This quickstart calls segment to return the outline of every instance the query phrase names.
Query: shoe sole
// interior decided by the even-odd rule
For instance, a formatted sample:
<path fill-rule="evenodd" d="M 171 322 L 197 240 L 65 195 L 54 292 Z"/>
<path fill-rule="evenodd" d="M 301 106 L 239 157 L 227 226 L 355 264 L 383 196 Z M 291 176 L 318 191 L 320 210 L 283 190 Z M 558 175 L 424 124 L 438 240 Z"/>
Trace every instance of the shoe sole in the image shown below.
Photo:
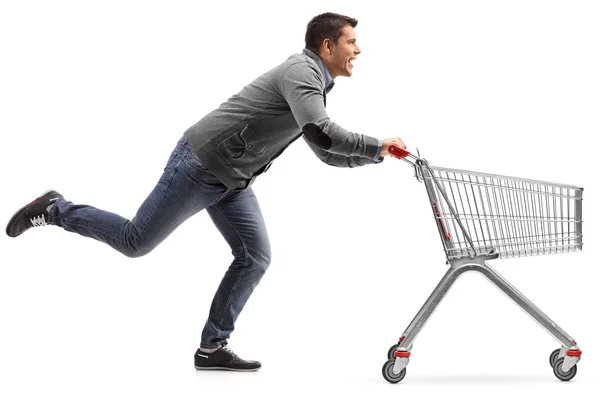
<path fill-rule="evenodd" d="M 247 369 L 239 369 L 223 367 L 201 367 L 195 366 L 196 370 L 209 370 L 216 371 L 220 370 L 225 371 L 246 372 L 252 372 L 257 371 L 261 368 Z"/>
<path fill-rule="evenodd" d="M 57 192 L 53 189 L 52 189 L 45 192 L 36 198 L 36 199 L 22 207 L 14 213 L 12 217 L 10 218 L 9 223 L 7 226 L 7 228 L 6 232 L 9 237 L 17 237 L 21 234 L 14 236 L 10 235 L 8 232 L 8 228 L 13 221 L 17 215 L 22 214 L 27 207 L 39 199 L 45 196 L 51 192 Z"/>

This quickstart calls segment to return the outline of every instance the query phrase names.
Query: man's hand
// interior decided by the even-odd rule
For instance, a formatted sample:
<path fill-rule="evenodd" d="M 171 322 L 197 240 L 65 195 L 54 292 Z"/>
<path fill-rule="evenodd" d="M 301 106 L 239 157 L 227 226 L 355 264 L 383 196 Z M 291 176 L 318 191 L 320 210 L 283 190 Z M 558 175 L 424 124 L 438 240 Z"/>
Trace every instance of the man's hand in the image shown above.
<path fill-rule="evenodd" d="M 382 144 L 381 157 L 389 156 L 389 146 L 394 145 L 403 149 L 406 149 L 406 145 L 404 143 L 401 138 L 397 137 L 393 138 L 392 138 L 384 140 Z"/>

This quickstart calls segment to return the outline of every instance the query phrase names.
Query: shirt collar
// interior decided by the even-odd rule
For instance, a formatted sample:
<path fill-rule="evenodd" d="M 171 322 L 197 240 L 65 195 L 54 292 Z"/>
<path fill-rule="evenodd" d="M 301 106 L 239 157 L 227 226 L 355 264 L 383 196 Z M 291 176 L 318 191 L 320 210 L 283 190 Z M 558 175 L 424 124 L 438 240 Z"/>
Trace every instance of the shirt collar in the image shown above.
<path fill-rule="evenodd" d="M 307 55 L 317 62 L 321 69 L 323 73 L 325 80 L 325 87 L 323 88 L 326 94 L 332 89 L 335 83 L 330 74 L 325 64 L 318 54 L 313 51 L 309 49 L 305 48 L 302 52 Z"/>
<path fill-rule="evenodd" d="M 323 64 L 324 71 L 325 73 L 325 90 L 327 94 L 333 87 L 335 83 L 332 78 L 327 68 L 322 60 L 321 61 Z"/>

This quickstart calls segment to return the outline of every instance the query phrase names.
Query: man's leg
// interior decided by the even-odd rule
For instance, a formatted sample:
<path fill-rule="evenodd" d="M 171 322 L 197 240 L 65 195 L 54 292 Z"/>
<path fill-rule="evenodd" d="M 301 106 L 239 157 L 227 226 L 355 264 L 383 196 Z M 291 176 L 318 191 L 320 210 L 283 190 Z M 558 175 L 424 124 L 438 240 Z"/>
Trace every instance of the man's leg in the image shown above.
<path fill-rule="evenodd" d="M 63 227 L 67 231 L 75 232 L 81 235 L 94 238 L 107 244 L 129 257 L 137 257 L 145 255 L 157 246 L 183 222 L 194 214 L 212 204 L 227 190 L 213 175 L 193 166 L 190 160 L 195 157 L 188 143 L 182 138 L 172 152 L 164 171 L 156 186 L 140 207 L 135 217 L 131 221 L 115 214 L 86 205 L 77 205 L 61 199 L 56 202 L 56 206 L 50 211 L 50 222 Z"/>
<path fill-rule="evenodd" d="M 209 317 L 202 334 L 201 347 L 195 355 L 196 369 L 221 369 L 254 370 L 260 368 L 260 363 L 242 360 L 228 349 L 222 350 L 234 328 L 234 323 L 269 265 L 271 257 L 270 245 L 263 217 L 257 200 L 251 188 L 243 191 L 230 191 L 217 203 L 207 208 L 208 213 L 232 249 L 234 259 L 217 290 L 210 309 Z M 226 354 L 226 350 L 231 354 Z"/>

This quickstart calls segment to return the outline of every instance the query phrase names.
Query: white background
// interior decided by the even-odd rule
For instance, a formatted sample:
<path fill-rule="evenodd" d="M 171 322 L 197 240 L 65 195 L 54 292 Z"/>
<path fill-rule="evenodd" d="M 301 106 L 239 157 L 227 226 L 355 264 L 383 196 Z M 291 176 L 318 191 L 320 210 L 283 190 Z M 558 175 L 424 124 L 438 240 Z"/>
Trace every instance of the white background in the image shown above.
<path fill-rule="evenodd" d="M 584 252 L 495 262 L 493 266 L 579 342 L 584 354 L 574 381 L 562 384 L 554 376 L 546 359 L 559 344 L 480 275 L 468 274 L 458 281 L 416 341 L 405 381 L 390 386 L 380 375 L 387 348 L 397 340 L 445 271 L 445 260 L 424 191 L 406 164 L 388 158 L 382 165 L 349 170 L 328 167 L 315 158 L 302 140 L 295 143 L 255 185 L 272 241 L 274 262 L 242 314 L 230 342 L 242 357 L 261 360 L 264 369 L 252 374 L 195 371 L 192 360 L 212 297 L 231 259 L 229 249 L 204 212 L 189 220 L 148 256 L 130 260 L 103 244 L 51 227 L 32 230 L 17 239 L 0 237 L 0 399 L 207 398 L 291 398 L 444 396 L 452 398 L 563 397 L 596 398 L 600 358 L 598 322 L 598 229 L 597 139 L 600 128 L 600 7 L 596 1 L 507 1 L 378 1 L 218 2 L 103 1 L 3 2 L 0 13 L 0 169 L 2 176 L 0 220 L 7 222 L 16 209 L 52 187 L 69 199 L 132 217 L 159 177 L 171 151 L 184 130 L 259 75 L 302 49 L 306 23 L 320 12 L 333 11 L 358 18 L 357 37 L 363 52 L 355 63 L 353 79 L 339 78 L 327 101 L 330 117 L 345 128 L 383 139 L 398 135 L 435 165 L 572 184 L 584 187 Z"/>

